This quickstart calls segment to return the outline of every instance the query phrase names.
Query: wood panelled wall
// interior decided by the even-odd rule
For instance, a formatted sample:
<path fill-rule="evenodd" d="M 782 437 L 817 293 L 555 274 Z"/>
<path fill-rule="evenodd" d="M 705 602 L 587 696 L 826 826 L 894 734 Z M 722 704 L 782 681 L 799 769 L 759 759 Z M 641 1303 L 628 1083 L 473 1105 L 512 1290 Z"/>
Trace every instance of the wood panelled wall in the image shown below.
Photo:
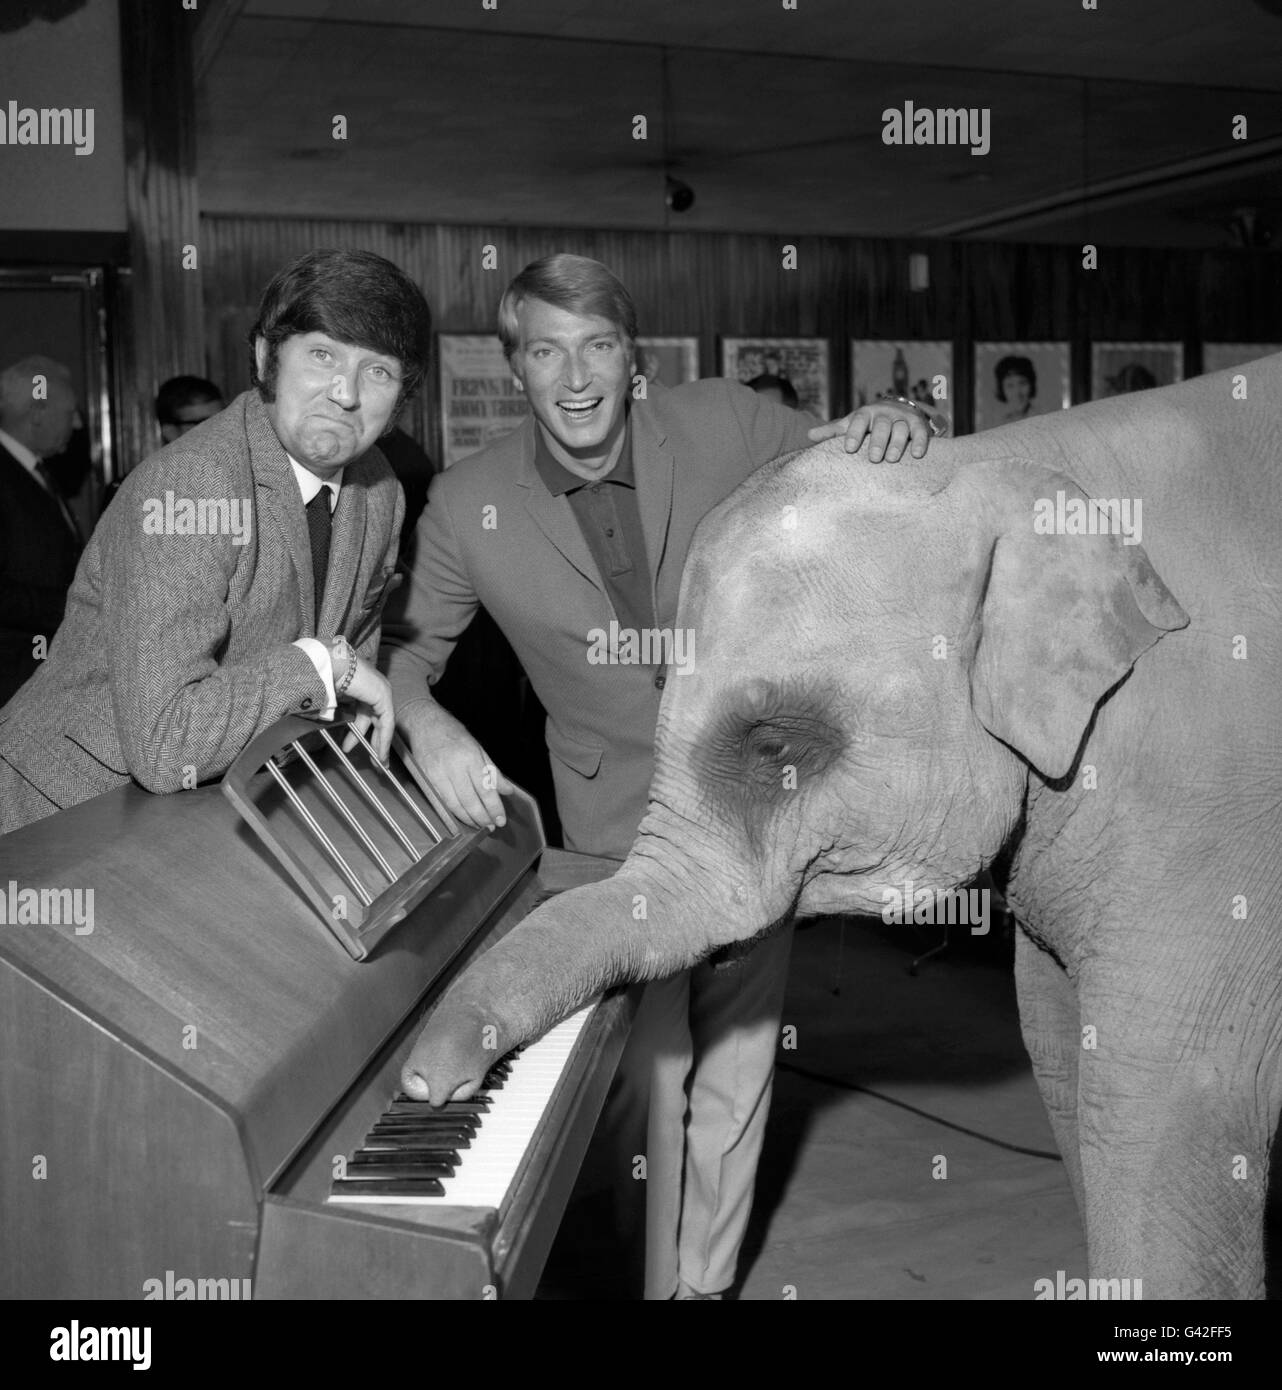
<path fill-rule="evenodd" d="M 118 330 L 117 349 L 120 370 L 118 456 L 126 469 L 151 451 L 155 437 L 154 401 L 160 384 L 172 376 L 199 370 L 204 287 L 193 270 L 184 268 L 184 247 L 198 245 L 194 87 L 190 51 L 192 12 L 176 5 L 159 7 L 146 0 L 121 0 L 119 9 L 124 113 L 129 264 L 123 272 L 122 322 Z"/>
<path fill-rule="evenodd" d="M 1074 401 L 1088 398 L 1090 341 L 1145 339 L 1183 341 L 1186 375 L 1199 370 L 1202 341 L 1282 342 L 1282 254 L 1261 252 L 1199 252 L 1099 247 L 1099 269 L 1083 271 L 1080 248 L 1042 245 L 699 233 L 405 224 L 202 216 L 200 246 L 209 372 L 229 393 L 243 389 L 249 382 L 246 337 L 263 287 L 277 269 L 309 248 L 371 249 L 399 265 L 422 286 L 439 332 L 493 332 L 498 299 L 508 280 L 532 259 L 561 249 L 601 259 L 620 276 L 636 300 L 643 335 L 698 334 L 702 375 L 719 372 L 718 335 L 822 336 L 831 340 L 833 405 L 840 412 L 849 407 L 850 338 L 949 338 L 954 344 L 953 409 L 959 432 L 970 428 L 971 344 L 976 341 L 1068 339 L 1074 346 Z M 431 453 L 437 451 L 437 384 L 434 372 L 410 426 Z M 907 257 L 916 250 L 930 256 L 930 288 L 910 291 Z M 783 247 L 791 242 L 797 249 L 797 269 L 782 269 Z M 497 269 L 482 269 L 484 247 L 496 248 Z"/>

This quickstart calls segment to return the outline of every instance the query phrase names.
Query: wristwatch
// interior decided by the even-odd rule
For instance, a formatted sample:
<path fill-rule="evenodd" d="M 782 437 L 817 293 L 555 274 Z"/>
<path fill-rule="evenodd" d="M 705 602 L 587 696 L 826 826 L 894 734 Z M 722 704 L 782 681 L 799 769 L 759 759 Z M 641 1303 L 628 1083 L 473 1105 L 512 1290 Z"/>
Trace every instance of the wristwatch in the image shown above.
<path fill-rule="evenodd" d="M 887 394 L 877 398 L 879 402 L 894 403 L 902 405 L 914 410 L 923 418 L 934 436 L 941 437 L 945 435 L 948 429 L 947 416 L 942 412 L 926 407 L 922 402 L 901 396 Z"/>
<path fill-rule="evenodd" d="M 340 699 L 344 696 L 354 678 L 357 664 L 357 655 L 345 636 L 341 634 L 334 638 L 330 646 L 331 660 L 345 659 L 347 665 L 341 680 L 335 681 L 335 696 Z"/>

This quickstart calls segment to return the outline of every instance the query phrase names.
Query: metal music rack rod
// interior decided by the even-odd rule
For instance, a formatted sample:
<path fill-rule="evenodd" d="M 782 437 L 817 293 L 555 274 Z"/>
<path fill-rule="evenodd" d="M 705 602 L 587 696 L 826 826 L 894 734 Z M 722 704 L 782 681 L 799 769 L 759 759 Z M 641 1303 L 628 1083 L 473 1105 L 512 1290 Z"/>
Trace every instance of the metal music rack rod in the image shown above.
<path fill-rule="evenodd" d="M 325 723 L 288 715 L 251 741 L 225 774 L 222 785 L 225 795 L 310 903 L 328 930 L 356 960 L 361 960 L 464 858 L 485 830 L 460 830 L 397 736 L 387 765 L 380 763 L 372 746 L 350 716 Z"/>

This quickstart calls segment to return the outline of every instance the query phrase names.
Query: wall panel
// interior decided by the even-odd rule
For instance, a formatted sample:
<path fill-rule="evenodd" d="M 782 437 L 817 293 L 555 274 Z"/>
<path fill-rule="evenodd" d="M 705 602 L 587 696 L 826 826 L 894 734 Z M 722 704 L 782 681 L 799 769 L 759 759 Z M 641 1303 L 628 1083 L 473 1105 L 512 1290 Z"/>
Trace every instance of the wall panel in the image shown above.
<path fill-rule="evenodd" d="M 1194 364 L 1199 340 L 1276 341 L 1282 338 L 1282 256 L 1265 252 L 1202 252 L 1101 247 L 1099 270 L 1082 271 L 1080 250 L 1049 245 L 681 232 L 632 232 L 483 225 L 468 226 L 203 216 L 201 246 L 210 374 L 232 392 L 249 382 L 244 337 L 262 288 L 275 270 L 306 249 L 323 246 L 371 249 L 398 263 L 424 288 L 439 332 L 491 331 L 500 293 L 513 274 L 535 257 L 560 249 L 592 256 L 612 266 L 635 295 L 643 334 L 698 334 L 703 375 L 719 371 L 719 335 L 826 336 L 831 342 L 833 403 L 844 411 L 849 397 L 849 339 L 863 337 L 950 338 L 956 349 L 955 409 L 959 429 L 969 428 L 970 344 L 978 340 L 1068 339 L 1074 344 L 1075 398 L 1084 400 L 1090 339 L 1166 338 L 1183 341 Z M 437 449 L 435 380 L 409 425 L 433 453 Z M 908 287 L 908 256 L 922 250 L 930 259 L 930 288 L 914 294 Z M 782 269 L 783 246 L 797 246 L 797 270 Z M 483 247 L 495 247 L 498 268 L 483 269 Z"/>

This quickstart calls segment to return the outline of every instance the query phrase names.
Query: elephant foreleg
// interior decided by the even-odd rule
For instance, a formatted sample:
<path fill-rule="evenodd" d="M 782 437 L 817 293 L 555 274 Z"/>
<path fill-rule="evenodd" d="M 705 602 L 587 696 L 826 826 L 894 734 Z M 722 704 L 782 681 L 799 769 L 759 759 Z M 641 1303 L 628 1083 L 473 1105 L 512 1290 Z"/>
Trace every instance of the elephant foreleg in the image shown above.
<path fill-rule="evenodd" d="M 1156 1022 L 1157 1016 L 1135 981 L 1119 980 L 1115 962 L 1109 978 L 1080 980 L 1081 1020 L 1092 1031 L 1079 1063 L 1078 1128 L 1091 1278 L 1143 1280 L 1143 1298 L 1260 1298 L 1264 1290 L 1263 1220 L 1268 1176 L 1268 1154 L 1276 1103 L 1264 1049 L 1240 1027 L 1197 1046 L 1175 1045 Z M 1206 1001 L 1191 997 L 1187 1006 L 1193 1012 Z"/>
<path fill-rule="evenodd" d="M 1077 1110 L 1078 1071 L 1081 1043 L 1079 1011 L 1075 986 L 1058 962 L 1034 943 L 1022 929 L 1016 932 L 1015 972 L 1022 1035 L 1081 1216 L 1085 1211 L 1078 1141 Z"/>

